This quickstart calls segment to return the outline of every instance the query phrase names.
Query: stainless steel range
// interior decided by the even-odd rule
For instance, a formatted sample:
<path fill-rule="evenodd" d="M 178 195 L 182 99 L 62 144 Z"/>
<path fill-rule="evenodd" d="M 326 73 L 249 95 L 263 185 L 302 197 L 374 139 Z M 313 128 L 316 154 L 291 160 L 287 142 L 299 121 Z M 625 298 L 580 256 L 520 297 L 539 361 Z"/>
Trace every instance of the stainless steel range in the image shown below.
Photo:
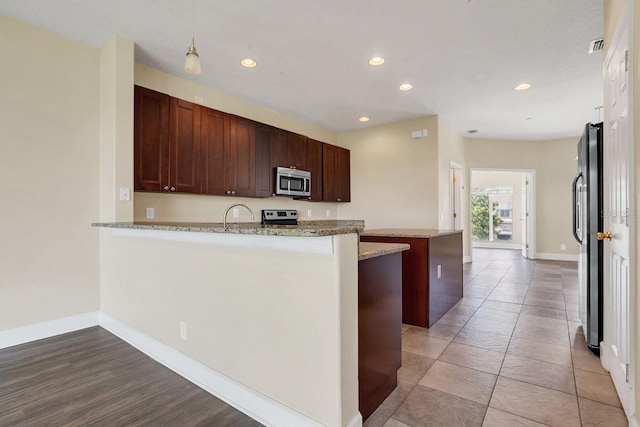
<path fill-rule="evenodd" d="M 261 219 L 261 223 L 264 225 L 298 225 L 297 219 L 298 217 L 297 210 L 291 210 L 285 209 L 281 210 L 271 209 L 262 210 Z"/>

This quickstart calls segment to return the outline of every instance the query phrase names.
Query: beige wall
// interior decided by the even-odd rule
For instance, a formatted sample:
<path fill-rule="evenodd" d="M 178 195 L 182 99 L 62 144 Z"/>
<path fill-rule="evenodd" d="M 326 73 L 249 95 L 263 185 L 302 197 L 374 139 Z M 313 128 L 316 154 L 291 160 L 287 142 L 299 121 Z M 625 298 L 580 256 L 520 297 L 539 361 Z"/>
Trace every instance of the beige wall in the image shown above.
<path fill-rule="evenodd" d="M 540 254 L 577 255 L 577 244 L 572 235 L 571 183 L 577 171 L 576 161 L 578 136 L 573 138 L 545 141 L 512 141 L 468 139 L 466 143 L 466 160 L 468 169 L 530 169 L 535 171 L 536 235 L 536 252 Z M 566 245 L 566 252 L 560 249 L 561 243 Z M 466 229 L 471 229 L 468 221 Z"/>
<path fill-rule="evenodd" d="M 635 173 L 633 207 L 635 222 L 635 240 L 632 235 L 630 244 L 632 252 L 635 253 L 635 263 L 631 266 L 633 282 L 631 286 L 635 289 L 634 314 L 632 321 L 636 332 L 631 335 L 631 343 L 634 349 L 634 366 L 631 371 L 635 374 L 633 380 L 635 392 L 635 406 L 636 410 L 634 415 L 637 424 L 637 410 L 640 406 L 640 342 L 638 333 L 640 329 L 640 293 L 637 288 L 640 277 L 638 270 L 640 263 L 640 251 L 637 244 L 640 240 L 640 214 L 638 216 L 640 196 L 640 175 L 639 171 L 640 159 L 640 114 L 640 1 L 636 0 L 630 3 L 634 6 L 631 11 L 632 26 L 633 31 L 632 38 L 633 50 L 631 56 L 633 60 L 632 69 L 633 73 L 631 86 L 632 94 L 631 123 L 633 123 L 634 157 L 633 161 Z M 622 0 L 604 0 L 604 20 L 605 58 L 626 1 Z"/>
<path fill-rule="evenodd" d="M 337 144 L 351 150 L 351 203 L 339 205 L 339 217 L 346 219 L 364 219 L 366 228 L 401 227 L 438 228 L 438 120 L 435 115 L 422 118 L 338 134 Z M 428 137 L 412 139 L 411 130 L 428 129 Z"/>
<path fill-rule="evenodd" d="M 146 221 L 146 207 L 154 207 L 155 221 L 190 221 L 221 222 L 225 209 L 233 203 L 243 203 L 252 208 L 259 220 L 260 209 L 297 209 L 300 220 L 333 219 L 338 218 L 338 205 L 334 203 L 299 201 L 284 197 L 276 197 L 260 199 L 255 198 L 225 197 L 178 194 L 136 192 L 134 200 L 134 220 Z M 335 133 L 324 130 L 242 99 L 199 84 L 187 79 L 171 75 L 140 64 L 135 64 L 135 84 L 193 102 L 197 96 L 203 99 L 202 104 L 210 108 L 234 114 L 308 136 L 319 141 L 335 144 L 336 138 Z M 245 221 L 250 220 L 245 211 L 240 210 L 241 217 L 236 220 Z"/>
<path fill-rule="evenodd" d="M 4 59 L 0 71 L 0 128 L 2 132 L 0 163 L 1 236 L 0 255 L 0 330 L 8 329 L 97 310 L 99 306 L 98 288 L 98 232 L 89 225 L 98 218 L 99 116 L 99 55 L 97 50 L 0 14 L 0 49 Z"/>
<path fill-rule="evenodd" d="M 494 240 L 494 244 L 500 245 L 505 243 L 519 245 L 522 241 L 522 227 L 521 223 L 522 207 L 522 178 L 524 173 L 520 172 L 498 171 L 476 171 L 471 171 L 471 181 L 469 193 L 472 193 L 474 188 L 487 187 L 509 187 L 513 190 L 511 199 L 512 203 L 512 213 L 513 225 L 512 240 L 508 241 Z"/>

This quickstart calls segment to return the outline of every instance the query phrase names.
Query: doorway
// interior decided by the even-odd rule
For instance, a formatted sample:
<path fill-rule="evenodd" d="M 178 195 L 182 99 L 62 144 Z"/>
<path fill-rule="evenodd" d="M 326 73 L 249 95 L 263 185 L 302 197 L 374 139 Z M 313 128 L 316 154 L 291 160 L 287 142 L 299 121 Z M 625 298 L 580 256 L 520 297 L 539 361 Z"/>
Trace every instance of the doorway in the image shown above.
<path fill-rule="evenodd" d="M 470 186 L 470 211 L 471 225 L 470 229 L 471 253 L 471 259 L 474 260 L 474 248 L 486 248 L 514 250 L 518 250 L 523 258 L 535 259 L 535 198 L 535 170 L 507 169 L 471 169 Z"/>

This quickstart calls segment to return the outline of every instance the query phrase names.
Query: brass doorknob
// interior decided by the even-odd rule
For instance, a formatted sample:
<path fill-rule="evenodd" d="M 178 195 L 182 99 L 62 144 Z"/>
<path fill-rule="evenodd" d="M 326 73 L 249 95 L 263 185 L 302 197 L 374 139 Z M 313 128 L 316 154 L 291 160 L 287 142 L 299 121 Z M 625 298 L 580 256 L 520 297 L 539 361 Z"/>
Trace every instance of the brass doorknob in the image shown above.
<path fill-rule="evenodd" d="M 607 239 L 610 240 L 612 239 L 612 235 L 611 231 L 607 231 L 606 233 L 598 232 L 597 235 L 598 240 L 603 240 Z"/>

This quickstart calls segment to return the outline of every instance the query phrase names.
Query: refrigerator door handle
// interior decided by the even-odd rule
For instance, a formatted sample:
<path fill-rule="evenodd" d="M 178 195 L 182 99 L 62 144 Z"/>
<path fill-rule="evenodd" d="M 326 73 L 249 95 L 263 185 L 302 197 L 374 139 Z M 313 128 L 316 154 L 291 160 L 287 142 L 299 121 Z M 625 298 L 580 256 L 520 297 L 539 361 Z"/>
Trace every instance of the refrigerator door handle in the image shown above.
<path fill-rule="evenodd" d="M 577 197 L 578 193 L 577 190 L 577 186 L 579 179 L 583 177 L 582 173 L 578 173 L 573 181 L 572 188 L 573 201 L 572 205 L 572 209 L 573 235 L 576 240 L 579 244 L 584 244 L 580 236 L 578 236 L 577 229 L 577 216 L 579 213 L 577 207 Z"/>

